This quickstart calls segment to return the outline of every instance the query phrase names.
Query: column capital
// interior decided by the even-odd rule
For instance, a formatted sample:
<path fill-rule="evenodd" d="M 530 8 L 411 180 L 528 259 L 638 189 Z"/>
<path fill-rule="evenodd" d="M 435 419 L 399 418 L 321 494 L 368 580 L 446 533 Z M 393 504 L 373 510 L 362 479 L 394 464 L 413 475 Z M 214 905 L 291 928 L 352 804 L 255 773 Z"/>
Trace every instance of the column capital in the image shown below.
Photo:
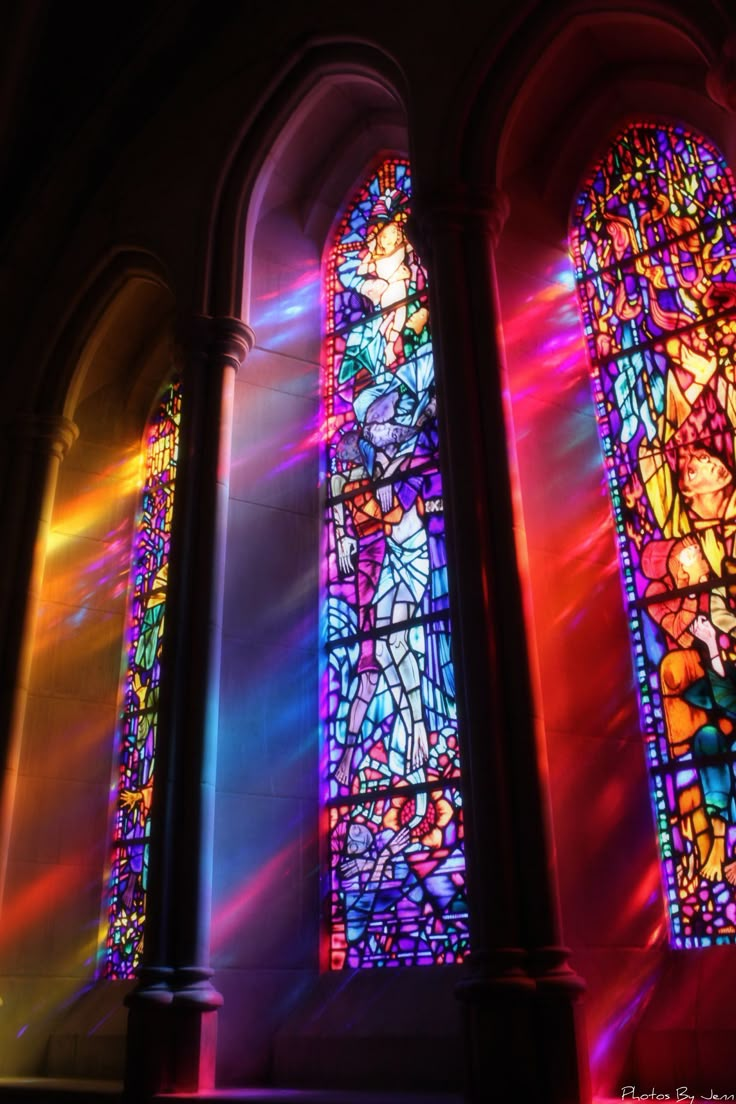
<path fill-rule="evenodd" d="M 214 359 L 231 367 L 237 372 L 255 342 L 255 332 L 240 319 L 224 316 L 215 317 L 198 315 L 181 318 L 176 326 L 175 345 L 179 357 L 185 359 L 192 356 L 205 360 Z"/>
<path fill-rule="evenodd" d="M 510 211 L 510 204 L 506 192 L 496 188 L 474 188 L 461 185 L 454 188 L 427 194 L 417 202 L 417 215 L 420 225 L 427 224 L 433 232 L 443 226 L 463 230 L 473 226 L 487 235 L 496 248 Z"/>
<path fill-rule="evenodd" d="M 730 34 L 723 43 L 720 54 L 706 76 L 706 88 L 709 96 L 717 104 L 732 113 L 736 113 L 736 34 Z"/>
<path fill-rule="evenodd" d="M 40 451 L 63 460 L 72 445 L 79 435 L 79 429 L 75 422 L 63 415 L 29 413 L 16 419 L 11 428 L 9 436 L 20 446 L 32 451 Z"/>

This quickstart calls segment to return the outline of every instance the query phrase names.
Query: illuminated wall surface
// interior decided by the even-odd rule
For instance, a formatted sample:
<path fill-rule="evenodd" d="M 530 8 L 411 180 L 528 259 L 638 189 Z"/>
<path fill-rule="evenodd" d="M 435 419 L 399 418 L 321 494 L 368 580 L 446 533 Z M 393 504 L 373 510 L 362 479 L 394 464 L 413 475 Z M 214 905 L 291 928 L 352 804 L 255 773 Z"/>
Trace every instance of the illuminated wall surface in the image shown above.
<path fill-rule="evenodd" d="M 322 621 L 326 655 L 323 686 L 325 791 L 329 825 L 330 967 L 457 963 L 467 950 L 468 939 L 454 677 L 451 659 L 442 488 L 439 470 L 433 363 L 425 272 L 405 232 L 412 193 L 407 162 L 390 159 L 361 187 L 342 220 L 327 263 L 327 334 L 323 391 L 327 450 L 326 560 Z"/>
<path fill-rule="evenodd" d="M 131 585 L 127 666 L 123 682 L 119 744 L 119 765 L 108 905 L 108 925 L 102 973 L 107 978 L 130 978 L 138 968 L 143 945 L 150 824 L 149 817 L 154 778 L 161 647 L 163 638 L 166 588 L 179 435 L 180 387 L 177 382 L 168 389 L 148 427 L 141 509 L 135 530 Z"/>
<path fill-rule="evenodd" d="M 721 156 L 707 140 L 678 128 L 641 124 L 623 130 L 581 194 L 574 213 L 571 243 L 593 371 L 594 393 L 616 526 L 630 627 L 673 944 L 680 947 L 736 942 L 736 789 L 734 782 L 736 735 L 736 486 L 733 478 L 736 427 L 736 250 L 734 181 Z"/>

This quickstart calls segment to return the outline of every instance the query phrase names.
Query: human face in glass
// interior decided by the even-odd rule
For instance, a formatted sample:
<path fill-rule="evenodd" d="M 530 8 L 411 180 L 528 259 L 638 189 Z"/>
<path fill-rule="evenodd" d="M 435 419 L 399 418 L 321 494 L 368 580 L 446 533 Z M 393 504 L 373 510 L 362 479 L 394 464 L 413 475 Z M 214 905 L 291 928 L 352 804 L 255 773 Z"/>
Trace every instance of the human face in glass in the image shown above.
<path fill-rule="evenodd" d="M 688 496 L 692 497 L 696 495 L 709 494 L 725 488 L 731 483 L 733 477 L 721 459 L 700 448 L 690 453 L 683 471 L 683 489 Z"/>

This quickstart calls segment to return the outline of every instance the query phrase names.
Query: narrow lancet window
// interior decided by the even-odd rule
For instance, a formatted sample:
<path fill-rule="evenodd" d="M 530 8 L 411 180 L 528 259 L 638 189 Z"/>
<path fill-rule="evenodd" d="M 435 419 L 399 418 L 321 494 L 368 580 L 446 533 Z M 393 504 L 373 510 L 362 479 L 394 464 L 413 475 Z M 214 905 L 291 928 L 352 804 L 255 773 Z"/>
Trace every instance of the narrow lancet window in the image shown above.
<path fill-rule="evenodd" d="M 112 978 L 131 978 L 140 963 L 144 934 L 151 800 L 154 786 L 161 648 L 164 631 L 166 588 L 179 437 L 180 387 L 176 382 L 168 388 L 148 426 L 144 444 L 144 474 L 140 510 L 135 527 L 130 581 L 126 667 L 122 685 L 118 759 L 119 769 L 114 789 L 115 804 L 110 877 L 107 901 L 107 928 L 101 976 Z"/>
<path fill-rule="evenodd" d="M 570 238 L 593 372 L 594 395 L 617 533 L 647 756 L 673 946 L 687 947 L 736 942 L 736 545 L 736 237 L 734 181 L 721 155 L 707 139 L 679 127 L 643 123 L 627 127 L 614 141 L 577 200 Z"/>
<path fill-rule="evenodd" d="M 323 693 L 323 786 L 328 825 L 328 884 L 327 888 L 330 968 L 451 963 L 461 961 L 468 945 L 462 817 L 454 676 L 451 656 L 442 482 L 439 468 L 436 408 L 426 273 L 412 244 L 408 224 L 411 202 L 411 177 L 407 162 L 390 157 L 363 183 L 343 216 L 326 261 L 326 331 L 323 381 L 326 505 L 322 624 L 325 653 Z"/>

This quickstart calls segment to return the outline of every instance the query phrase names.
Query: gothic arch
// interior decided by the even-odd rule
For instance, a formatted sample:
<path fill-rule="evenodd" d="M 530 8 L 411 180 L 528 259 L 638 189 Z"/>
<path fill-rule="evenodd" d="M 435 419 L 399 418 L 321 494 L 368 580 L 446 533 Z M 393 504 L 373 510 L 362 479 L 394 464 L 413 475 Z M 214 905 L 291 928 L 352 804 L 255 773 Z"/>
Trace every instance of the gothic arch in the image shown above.
<path fill-rule="evenodd" d="M 3 974 L 37 973 L 38 979 L 10 1009 L 16 1031 L 45 986 L 63 1001 L 46 1022 L 30 1023 L 19 1064 L 30 1069 L 37 1064 L 65 1001 L 78 998 L 94 979 L 106 853 L 109 796 L 133 516 L 137 507 L 140 441 L 152 402 L 169 372 L 173 302 L 160 264 L 141 251 L 121 250 L 99 268 L 71 307 L 42 364 L 38 408 L 18 426 L 15 501 L 23 514 L 12 522 L 20 535 L 14 567 L 15 591 L 6 616 L 9 741 L 3 811 L 3 863 L 7 868 L 2 923 L 10 941 L 1 948 Z M 123 1026 L 118 993 L 101 990 L 103 1002 Z M 78 1012 L 83 1023 L 86 1015 L 83 999 Z"/>
<path fill-rule="evenodd" d="M 317 622 L 320 565 L 319 388 L 322 259 L 328 236 L 356 184 L 383 153 L 406 153 L 410 143 L 400 94 L 401 76 L 388 58 L 366 45 L 322 44 L 305 52 L 227 167 L 215 223 L 208 302 L 243 316 L 255 332 L 255 343 L 240 370 L 235 385 L 225 586 L 213 906 L 213 964 L 225 1001 L 219 1016 L 223 1084 L 263 1076 L 273 1053 L 273 1077 L 285 1081 L 307 1081 L 329 1072 L 335 1083 L 350 1083 L 355 1053 L 345 1034 L 345 1020 L 357 1016 L 372 1049 L 372 1078 L 378 1083 L 392 1067 L 391 1046 L 377 1010 L 390 1002 L 396 1022 L 410 1022 L 419 1039 L 406 1063 L 416 1083 L 431 1075 L 435 1084 L 457 1077 L 458 1052 L 452 970 L 420 982 L 427 998 L 422 1011 L 394 971 L 361 971 L 346 984 L 339 974 L 320 974 L 319 797 L 319 656 Z M 425 1075 L 422 1059 L 433 1014 L 436 1028 L 450 1040 Z M 264 1011 L 250 1033 L 248 1048 L 237 1044 L 244 1018 L 255 1000 Z M 284 876 L 296 864 L 305 873 L 301 881 Z M 314 1015 L 323 1022 L 318 1039 L 313 1033 Z M 269 972 L 267 982 L 255 968 L 257 964 Z"/>
<path fill-rule="evenodd" d="M 586 117 L 602 110 L 596 85 L 604 86 L 628 67 L 635 78 L 641 80 L 643 63 L 650 57 L 657 59 L 655 78 L 673 89 L 684 82 L 676 70 L 686 52 L 689 69 L 685 80 L 693 80 L 693 72 L 699 64 L 703 71 L 717 59 L 723 38 L 723 27 L 712 12 L 700 11 L 698 20 L 688 9 L 674 13 L 671 5 L 652 0 L 643 5 L 631 2 L 603 3 L 598 0 L 568 0 L 536 16 L 531 24 L 521 17 L 486 70 L 464 127 L 461 148 L 463 175 L 476 187 L 503 187 L 506 177 L 517 168 L 513 141 L 518 134 L 540 135 L 562 106 L 553 97 L 576 95 L 585 112 L 582 119 L 574 113 L 562 116 L 570 123 L 578 144 L 596 132 Z M 600 35 L 613 35 L 610 54 L 600 51 Z M 540 114 L 536 120 L 524 111 L 532 103 Z M 575 140 L 568 145 L 574 156 Z M 587 123 L 588 132 L 579 133 Z M 580 51 L 591 53 L 593 60 Z"/>
<path fill-rule="evenodd" d="M 540 710 L 544 720 L 564 934 L 578 969 L 589 982 L 586 1003 L 594 1091 L 608 1091 L 624 1077 L 664 1080 L 675 1075 L 651 1039 L 663 1040 L 664 987 L 675 984 L 686 990 L 697 972 L 729 968 L 724 958 L 712 955 L 700 965 L 667 952 L 658 860 L 650 823 L 646 770 L 638 741 L 639 725 L 610 519 L 599 492 L 602 470 L 589 387 L 587 358 L 567 251 L 567 219 L 579 183 L 616 131 L 632 119 L 676 120 L 704 132 L 732 157 L 735 133 L 731 119 L 707 98 L 706 77 L 725 32 L 712 11 L 701 23 L 655 4 L 606 6 L 569 4 L 526 43 L 507 54 L 481 96 L 465 136 L 463 169 L 478 188 L 501 188 L 509 199 L 510 215 L 495 253 L 505 360 L 518 461 L 519 521 L 527 544 L 530 611 L 540 670 Z M 706 1045 L 696 1031 L 686 1037 L 687 1076 L 694 1083 L 708 1073 L 695 1055 Z M 709 1017 L 712 998 L 708 984 L 700 989 L 699 1016 Z M 726 1066 L 710 1060 L 715 1078 L 728 1078 Z M 591 819 L 588 801 L 597 801 L 598 815 Z M 617 971 L 617 986 L 610 985 L 609 968 Z M 494 105 L 491 88 L 505 89 Z M 560 506 L 550 515 L 549 501 Z"/>
<path fill-rule="evenodd" d="M 151 331 L 171 323 L 173 315 L 173 303 L 165 268 L 157 257 L 142 250 L 121 248 L 100 261 L 68 307 L 55 335 L 47 344 L 41 367 L 39 389 L 39 413 L 62 413 L 67 417 L 74 418 L 79 397 L 89 373 L 95 371 L 94 348 L 103 340 L 105 327 L 113 325 L 113 315 L 124 318 L 126 324 L 145 326 L 146 317 Z"/>
<path fill-rule="evenodd" d="M 244 243 L 251 233 L 252 214 L 258 207 L 270 175 L 266 161 L 275 147 L 285 149 L 309 126 L 308 115 L 316 97 L 324 93 L 328 85 L 333 89 L 332 99 L 340 97 L 340 91 L 371 85 L 383 101 L 383 112 L 391 100 L 399 107 L 406 102 L 405 80 L 400 68 L 388 53 L 367 42 L 322 39 L 307 43 L 282 69 L 244 125 L 233 145 L 216 186 L 210 222 L 203 300 L 207 313 L 240 316 L 243 304 L 247 302 Z M 359 95 L 355 116 L 360 114 Z"/>

